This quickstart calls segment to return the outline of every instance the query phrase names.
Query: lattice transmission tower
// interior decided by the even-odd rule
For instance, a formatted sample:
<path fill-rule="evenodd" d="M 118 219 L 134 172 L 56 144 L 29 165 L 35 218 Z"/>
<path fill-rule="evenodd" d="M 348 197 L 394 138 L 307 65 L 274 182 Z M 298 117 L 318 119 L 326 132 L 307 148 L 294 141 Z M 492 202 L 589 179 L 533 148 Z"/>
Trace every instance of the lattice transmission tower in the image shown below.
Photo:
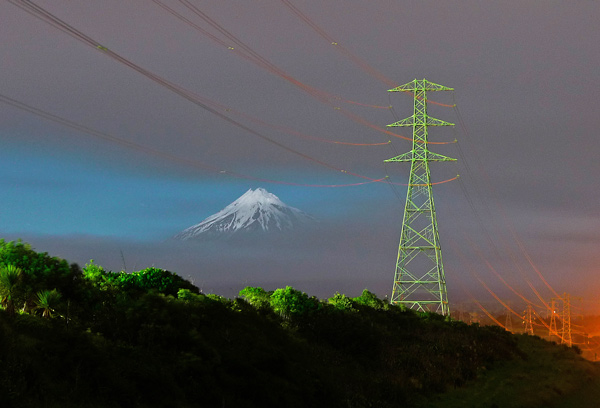
<path fill-rule="evenodd" d="M 531 304 L 527 304 L 526 308 L 524 312 L 523 318 L 524 332 L 527 334 L 533 335 L 534 334 L 533 323 L 533 308 Z"/>
<path fill-rule="evenodd" d="M 567 344 L 569 347 L 572 346 L 571 316 L 571 297 L 569 293 L 564 293 L 562 299 L 563 303 L 562 316 L 562 323 L 561 344 Z"/>
<path fill-rule="evenodd" d="M 556 298 L 552 298 L 551 300 L 550 307 L 550 318 L 549 333 L 549 337 L 555 336 L 558 337 L 557 322 L 556 320 L 557 316 Z"/>
<path fill-rule="evenodd" d="M 393 127 L 412 127 L 413 137 L 411 151 L 384 161 L 387 162 L 411 162 L 411 168 L 408 186 L 391 300 L 392 304 L 403 304 L 410 308 L 420 311 L 433 311 L 447 316 L 450 312 L 448 302 L 445 277 L 430 175 L 429 163 L 435 161 L 457 161 L 455 159 L 431 152 L 428 148 L 428 126 L 453 126 L 454 124 L 430 117 L 427 113 L 427 93 L 434 91 L 453 91 L 453 89 L 423 79 L 415 80 L 390 90 L 388 92 L 406 92 L 414 95 L 413 116 L 386 126 Z"/>

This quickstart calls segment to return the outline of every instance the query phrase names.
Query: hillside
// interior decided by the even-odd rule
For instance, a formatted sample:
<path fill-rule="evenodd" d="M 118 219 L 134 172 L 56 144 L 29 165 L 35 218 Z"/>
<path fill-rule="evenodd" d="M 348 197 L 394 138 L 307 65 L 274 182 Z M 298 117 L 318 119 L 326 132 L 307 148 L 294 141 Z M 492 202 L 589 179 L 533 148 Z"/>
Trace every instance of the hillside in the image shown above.
<path fill-rule="evenodd" d="M 592 395 L 600 377 L 598 366 L 582 359 L 575 349 L 559 346 L 531 336 L 514 336 L 497 327 L 469 325 L 433 314 L 422 314 L 387 304 L 366 290 L 354 299 L 337 293 L 325 302 L 289 287 L 269 292 L 259 288 L 245 288 L 235 300 L 203 294 L 194 286 L 169 271 L 151 268 L 129 274 L 109 272 L 91 262 L 82 269 L 46 254 L 38 254 L 25 244 L 1 242 L 0 247 L 0 272 L 3 307 L 0 316 L 0 407 L 359 407 L 551 407 L 574 406 L 586 408 L 583 401 L 571 406 L 568 398 L 586 398 L 578 390 L 585 386 L 587 395 Z M 15 265 L 22 271 L 7 296 L 7 265 Z M 50 285 L 59 295 L 52 300 Z M 14 302 L 15 312 L 10 312 L 9 301 Z"/>

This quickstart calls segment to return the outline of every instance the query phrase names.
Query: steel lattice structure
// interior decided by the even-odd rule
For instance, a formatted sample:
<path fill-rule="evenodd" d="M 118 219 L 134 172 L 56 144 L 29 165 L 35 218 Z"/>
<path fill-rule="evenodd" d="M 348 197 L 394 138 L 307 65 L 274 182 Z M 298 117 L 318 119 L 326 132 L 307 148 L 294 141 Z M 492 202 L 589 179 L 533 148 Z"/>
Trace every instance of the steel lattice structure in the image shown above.
<path fill-rule="evenodd" d="M 524 312 L 523 319 L 524 331 L 525 333 L 530 335 L 534 335 L 533 322 L 533 308 L 531 304 L 527 304 L 526 308 Z"/>
<path fill-rule="evenodd" d="M 453 126 L 454 124 L 430 117 L 427 113 L 427 92 L 436 91 L 452 91 L 453 89 L 424 80 L 415 80 L 390 90 L 388 92 L 404 92 L 414 94 L 414 111 L 412 116 L 389 125 L 389 127 L 412 127 L 413 131 L 412 150 L 408 152 L 384 161 L 387 162 L 411 162 L 411 168 L 409 180 L 391 300 L 392 304 L 403 304 L 410 308 L 420 311 L 432 311 L 446 315 L 450 313 L 447 296 L 445 277 L 430 175 L 429 161 L 457 161 L 455 159 L 431 152 L 428 148 L 428 126 Z"/>
<path fill-rule="evenodd" d="M 562 333 L 561 344 L 567 344 L 570 348 L 572 345 L 571 316 L 571 299 L 570 294 L 564 292 L 562 299 L 563 303 L 562 316 Z"/>
<path fill-rule="evenodd" d="M 551 300 L 550 311 L 550 320 L 549 333 L 549 337 L 554 336 L 558 337 L 558 333 L 556 319 L 556 298 L 552 298 Z"/>

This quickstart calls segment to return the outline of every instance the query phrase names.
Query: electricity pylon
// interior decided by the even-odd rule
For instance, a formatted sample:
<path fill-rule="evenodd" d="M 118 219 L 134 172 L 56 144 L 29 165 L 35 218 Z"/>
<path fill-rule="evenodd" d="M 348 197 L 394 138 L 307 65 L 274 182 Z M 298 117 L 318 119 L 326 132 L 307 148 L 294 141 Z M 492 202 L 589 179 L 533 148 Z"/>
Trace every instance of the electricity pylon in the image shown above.
<path fill-rule="evenodd" d="M 505 320 L 505 329 L 510 332 L 514 332 L 514 330 L 512 320 L 512 316 L 510 311 L 508 311 Z"/>
<path fill-rule="evenodd" d="M 429 161 L 457 161 L 455 159 L 431 152 L 428 148 L 428 126 L 453 126 L 454 124 L 430 117 L 427 113 L 427 91 L 453 91 L 453 89 L 424 80 L 415 80 L 388 91 L 392 92 L 408 92 L 414 95 L 414 110 L 412 116 L 389 125 L 389 127 L 412 127 L 413 133 L 412 150 L 408 152 L 384 161 L 387 162 L 411 162 L 411 168 L 409 180 L 391 300 L 392 304 L 402 304 L 419 311 L 434 311 L 443 315 L 450 315 L 447 295 L 445 277 L 430 175 Z"/>
<path fill-rule="evenodd" d="M 556 318 L 557 313 L 556 310 L 556 298 L 552 298 L 551 300 L 550 307 L 550 318 L 549 333 L 549 337 L 555 336 L 558 337 L 558 333 L 557 329 Z"/>
<path fill-rule="evenodd" d="M 562 333 L 561 344 L 567 344 L 570 348 L 572 345 L 571 319 L 571 299 L 570 294 L 564 293 L 562 298 L 563 302 L 562 317 Z"/>
<path fill-rule="evenodd" d="M 533 327 L 533 309 L 531 304 L 528 304 L 525 311 L 524 312 L 523 320 L 524 326 L 524 332 L 527 334 L 533 335 L 534 334 Z"/>

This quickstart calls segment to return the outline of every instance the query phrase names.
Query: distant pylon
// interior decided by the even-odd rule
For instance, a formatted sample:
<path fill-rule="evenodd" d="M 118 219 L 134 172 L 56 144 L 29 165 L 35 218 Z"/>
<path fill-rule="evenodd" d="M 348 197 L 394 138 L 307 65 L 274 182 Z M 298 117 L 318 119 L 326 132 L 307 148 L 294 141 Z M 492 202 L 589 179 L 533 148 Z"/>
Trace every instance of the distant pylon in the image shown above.
<path fill-rule="evenodd" d="M 558 337 L 558 334 L 556 320 L 557 313 L 556 308 L 556 298 L 552 298 L 550 304 L 550 316 L 549 335 L 550 337 L 554 336 Z"/>
<path fill-rule="evenodd" d="M 567 344 L 569 347 L 572 346 L 571 318 L 571 303 L 570 294 L 564 293 L 562 298 L 563 302 L 562 319 L 562 333 L 561 344 Z"/>
<path fill-rule="evenodd" d="M 420 311 L 434 311 L 443 315 L 450 315 L 448 302 L 445 277 L 430 175 L 429 162 L 436 161 L 455 161 L 455 159 L 428 151 L 428 126 L 453 126 L 454 124 L 430 117 L 427 113 L 427 91 L 452 91 L 453 89 L 427 81 L 416 79 L 388 91 L 393 92 L 409 92 L 414 95 L 413 112 L 412 116 L 389 125 L 391 127 L 412 127 L 413 133 L 412 150 L 408 152 L 384 161 L 387 162 L 411 162 L 411 168 L 408 186 L 391 300 L 392 304 L 403 304 L 410 308 Z"/>
<path fill-rule="evenodd" d="M 524 312 L 523 320 L 524 324 L 524 329 L 525 333 L 532 335 L 534 334 L 533 329 L 533 309 L 531 305 L 532 304 L 528 304 Z"/>

